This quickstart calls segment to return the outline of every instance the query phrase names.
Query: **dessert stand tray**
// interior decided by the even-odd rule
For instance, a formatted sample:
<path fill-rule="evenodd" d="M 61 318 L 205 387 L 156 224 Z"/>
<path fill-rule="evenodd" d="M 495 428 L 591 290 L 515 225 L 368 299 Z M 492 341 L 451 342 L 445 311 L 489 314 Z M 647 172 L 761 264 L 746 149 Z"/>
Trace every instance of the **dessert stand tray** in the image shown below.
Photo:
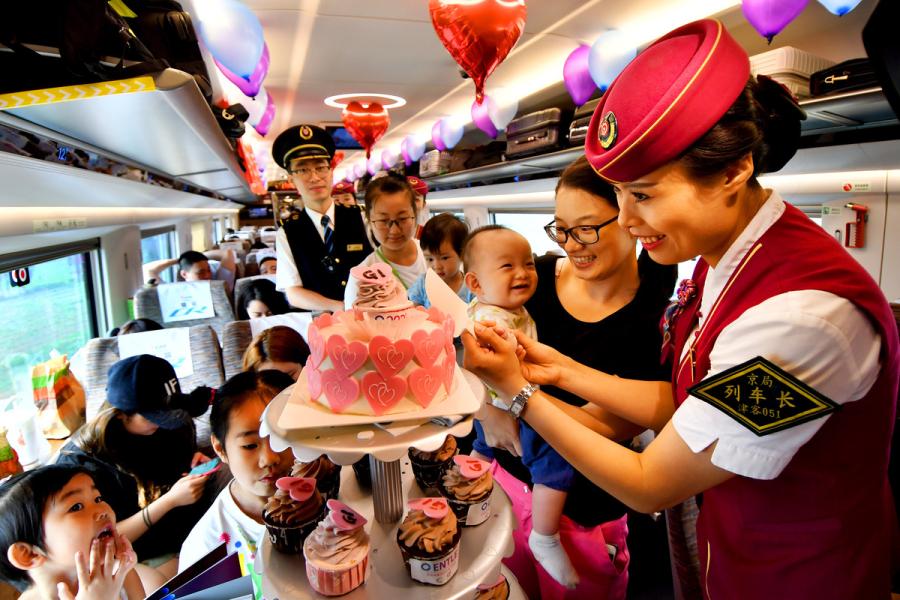
<path fill-rule="evenodd" d="M 283 427 L 282 418 L 293 424 L 290 431 L 336 426 L 361 425 L 386 422 L 413 421 L 448 415 L 465 415 L 474 413 L 480 408 L 481 400 L 473 394 L 471 387 L 467 385 L 461 369 L 456 367 L 450 395 L 440 401 L 433 402 L 420 410 L 379 416 L 352 414 L 336 414 L 316 402 L 312 403 L 304 400 L 287 402 L 279 418 L 276 423 Z M 307 396 L 307 372 L 304 368 L 297 382 L 292 388 L 292 394 Z"/>
<path fill-rule="evenodd" d="M 383 524 L 373 519 L 374 508 L 371 494 L 359 486 L 352 469 L 343 468 L 340 499 L 356 510 L 368 519 L 367 530 L 370 535 L 369 573 L 366 584 L 341 597 L 348 600 L 397 599 L 420 599 L 473 600 L 478 584 L 494 582 L 501 567 L 501 558 L 511 555 L 514 547 L 512 533 L 516 525 L 510 502 L 500 486 L 495 484 L 491 499 L 492 517 L 476 527 L 463 527 L 460 544 L 459 567 L 454 577 L 443 586 L 433 586 L 413 581 L 402 559 L 396 536 L 399 523 Z M 282 554 L 273 548 L 266 537 L 261 546 L 253 568 L 261 574 L 263 597 L 268 600 L 291 600 L 325 598 L 312 590 L 307 580 L 303 556 Z M 408 458 L 401 461 L 402 487 L 405 499 L 416 498 L 425 496 L 414 480 Z M 504 569 L 510 588 L 509 600 L 524 600 L 525 596 L 514 577 Z"/>
<path fill-rule="evenodd" d="M 408 448 L 412 447 L 425 451 L 432 451 L 440 447 L 448 433 L 462 438 L 471 431 L 473 419 L 470 415 L 450 427 L 435 424 L 423 413 L 416 413 L 416 419 L 393 425 L 376 426 L 374 422 L 395 419 L 398 415 L 386 415 L 382 417 L 365 417 L 368 421 L 363 424 L 332 426 L 301 427 L 288 430 L 278 427 L 278 421 L 295 386 L 291 386 L 278 395 L 267 407 L 262 417 L 261 436 L 269 435 L 272 448 L 278 452 L 290 446 L 299 461 L 310 461 L 325 453 L 336 464 L 351 465 L 367 453 L 384 462 L 394 461 L 407 455 Z M 474 413 L 480 406 L 486 394 L 485 388 L 478 378 L 469 372 L 457 368 L 453 395 L 466 396 L 473 405 L 472 410 L 448 412 L 441 410 L 436 416 Z M 355 416 L 332 415 L 344 419 Z M 318 410 L 309 408 L 315 414 L 320 414 Z M 448 399 L 439 406 L 445 407 Z"/>

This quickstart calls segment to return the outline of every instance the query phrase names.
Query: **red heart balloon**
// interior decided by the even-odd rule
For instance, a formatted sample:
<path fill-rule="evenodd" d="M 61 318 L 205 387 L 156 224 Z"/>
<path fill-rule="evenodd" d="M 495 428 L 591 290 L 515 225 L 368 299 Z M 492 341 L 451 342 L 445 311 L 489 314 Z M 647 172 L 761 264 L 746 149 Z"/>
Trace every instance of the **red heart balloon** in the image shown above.
<path fill-rule="evenodd" d="M 364 107 L 357 101 L 353 101 L 346 105 L 342 113 L 342 120 L 345 127 L 352 137 L 361 144 L 366 151 L 366 158 L 370 157 L 372 147 L 388 130 L 390 123 L 390 118 L 388 112 L 380 103 L 374 102 Z"/>
<path fill-rule="evenodd" d="M 472 79 L 476 87 L 476 102 L 481 105 L 484 95 L 484 81 L 507 56 L 522 34 L 527 16 L 527 9 L 524 0 L 429 0 L 429 7 L 432 23 L 439 38 L 454 59 Z"/>

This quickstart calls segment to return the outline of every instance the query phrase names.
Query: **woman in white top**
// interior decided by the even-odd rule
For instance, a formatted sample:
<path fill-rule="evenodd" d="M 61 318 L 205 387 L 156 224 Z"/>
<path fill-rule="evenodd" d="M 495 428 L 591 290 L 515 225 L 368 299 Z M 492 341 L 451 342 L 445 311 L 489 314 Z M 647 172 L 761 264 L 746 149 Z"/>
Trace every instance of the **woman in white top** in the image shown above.
<path fill-rule="evenodd" d="M 414 237 L 416 226 L 416 210 L 415 195 L 407 180 L 392 176 L 386 176 L 372 181 L 366 189 L 365 202 L 366 216 L 379 247 L 360 263 L 367 266 L 381 261 L 391 267 L 394 276 L 407 290 L 426 269 L 424 256 Z M 351 277 L 347 284 L 344 299 L 345 308 L 349 310 L 353 305 L 358 293 L 358 283 Z"/>
<path fill-rule="evenodd" d="M 279 371 L 267 370 L 258 372 L 245 372 L 232 377 L 216 393 L 210 417 L 212 447 L 223 463 L 227 464 L 233 477 L 193 528 L 183 544 L 179 558 L 179 572 L 184 570 L 223 542 L 227 543 L 227 552 L 241 551 L 247 564 L 252 564 L 260 541 L 265 533 L 262 514 L 266 501 L 276 492 L 275 483 L 278 478 L 289 474 L 294 459 L 290 448 L 276 454 L 271 448 L 268 439 L 260 437 L 259 426 L 262 413 L 273 397 L 295 382 L 290 376 Z"/>

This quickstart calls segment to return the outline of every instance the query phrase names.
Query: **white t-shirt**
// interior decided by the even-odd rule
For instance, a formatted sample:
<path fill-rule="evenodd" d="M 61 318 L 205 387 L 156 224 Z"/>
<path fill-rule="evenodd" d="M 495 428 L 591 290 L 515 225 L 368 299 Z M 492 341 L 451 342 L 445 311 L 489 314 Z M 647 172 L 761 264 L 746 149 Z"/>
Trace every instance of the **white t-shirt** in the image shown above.
<path fill-rule="evenodd" d="M 302 280 L 285 233 L 285 229 L 281 226 L 276 233 L 275 247 L 278 264 L 276 275 L 276 290 L 285 291 L 288 287 L 303 286 Z M 320 213 L 308 207 L 303 207 L 324 243 L 324 228 L 321 223 L 322 215 L 328 215 L 333 229 L 335 226 L 334 203 L 332 202 L 325 213 Z"/>
<path fill-rule="evenodd" d="M 710 354 L 710 368 L 705 379 L 758 356 L 766 358 L 838 404 L 859 400 L 868 392 L 878 376 L 881 340 L 865 315 L 848 300 L 820 290 L 801 290 L 777 295 L 747 310 L 722 330 Z M 759 479 L 775 479 L 790 462 L 794 455 L 818 430 L 830 415 L 760 437 L 713 406 L 691 395 L 676 411 L 672 420 L 676 432 L 694 452 L 700 452 L 718 440 L 711 459 L 714 465 L 738 475 Z M 702 328 L 709 310 L 725 287 L 732 273 L 752 246 L 781 216 L 785 209 L 784 201 L 775 191 L 714 268 L 709 268 L 702 296 L 698 329 Z"/>
<path fill-rule="evenodd" d="M 405 266 L 393 263 L 384 258 L 379 249 L 374 251 L 363 260 L 359 265 L 369 266 L 378 262 L 383 262 L 387 264 L 392 268 L 394 276 L 399 280 L 405 289 L 408 289 L 419 277 L 425 273 L 427 269 L 423 253 L 419 245 L 415 243 L 417 255 L 413 265 Z M 358 283 L 355 278 L 350 277 L 345 290 L 344 302 L 346 310 L 350 310 L 358 294 Z"/>
<path fill-rule="evenodd" d="M 229 554 L 237 550 L 241 551 L 247 564 L 252 564 L 266 530 L 264 524 L 258 523 L 244 513 L 236 504 L 231 494 L 231 483 L 216 497 L 210 507 L 198 521 L 183 543 L 179 558 L 179 573 L 225 541 L 227 542 L 227 550 Z"/>

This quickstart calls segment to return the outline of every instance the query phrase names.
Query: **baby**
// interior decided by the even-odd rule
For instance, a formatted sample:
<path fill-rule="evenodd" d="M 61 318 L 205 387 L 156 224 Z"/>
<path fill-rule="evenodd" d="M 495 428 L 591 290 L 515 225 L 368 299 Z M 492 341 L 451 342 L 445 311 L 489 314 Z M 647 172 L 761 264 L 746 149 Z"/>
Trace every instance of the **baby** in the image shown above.
<path fill-rule="evenodd" d="M 536 326 L 524 306 L 536 291 L 537 279 L 534 260 L 528 241 L 519 233 L 498 225 L 488 225 L 475 230 L 466 239 L 462 253 L 465 271 L 465 283 L 475 296 L 469 307 L 469 316 L 476 321 L 492 321 L 511 330 L 518 330 L 533 338 L 537 338 Z M 524 421 L 519 421 L 519 431 L 523 464 L 529 469 L 533 483 L 532 508 L 533 528 L 529 538 L 529 545 L 536 559 L 555 580 L 571 589 L 578 584 L 578 576 L 560 541 L 559 525 L 568 491 L 574 477 L 574 469 Z M 476 454 L 491 460 L 494 454 L 485 441 L 483 429 L 476 420 L 477 437 L 473 445 Z M 506 410 L 506 406 L 496 399 L 494 405 Z"/>

